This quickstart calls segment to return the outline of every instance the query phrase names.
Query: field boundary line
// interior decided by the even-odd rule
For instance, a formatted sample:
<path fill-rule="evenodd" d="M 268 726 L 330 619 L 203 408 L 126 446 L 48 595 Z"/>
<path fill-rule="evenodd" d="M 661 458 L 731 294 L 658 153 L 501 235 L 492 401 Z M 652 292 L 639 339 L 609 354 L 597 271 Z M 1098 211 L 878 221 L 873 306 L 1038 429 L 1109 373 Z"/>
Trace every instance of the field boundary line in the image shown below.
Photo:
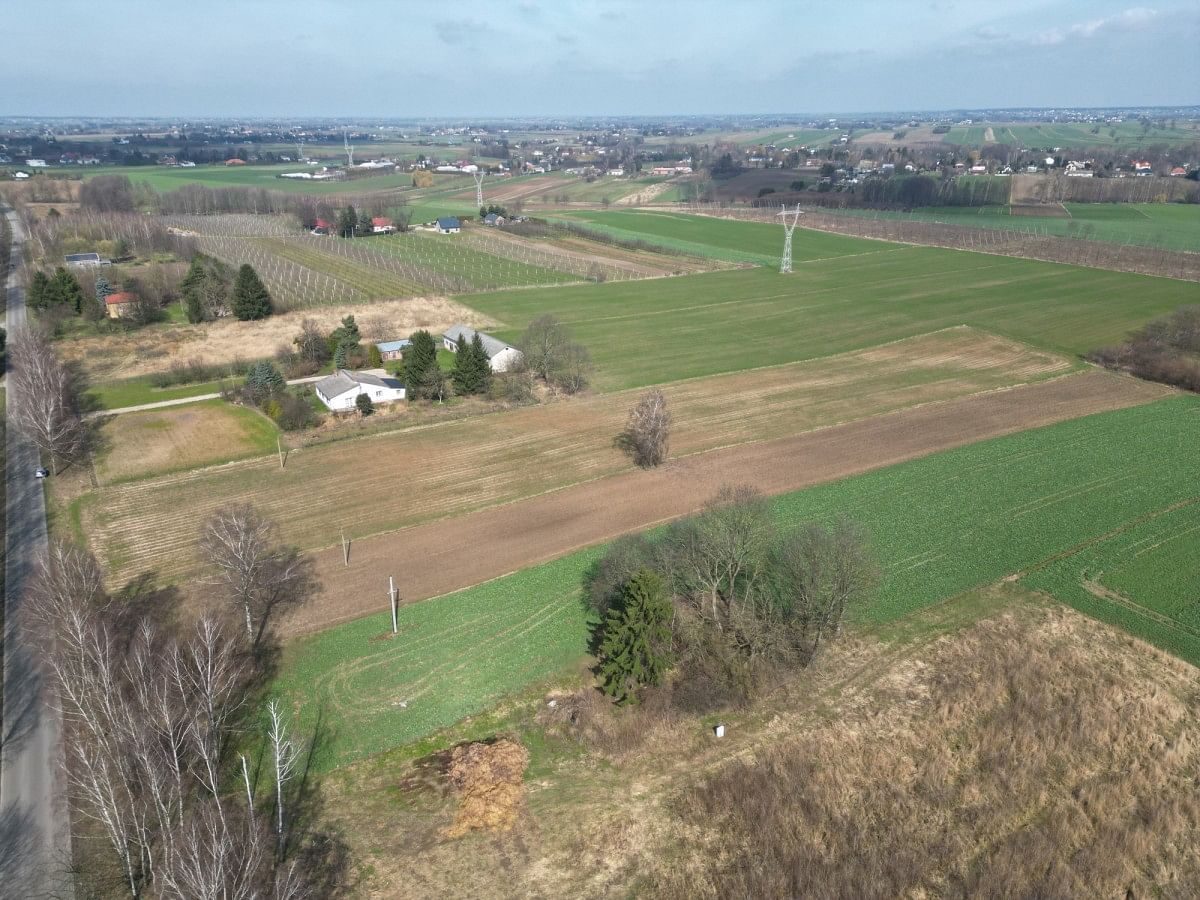
<path fill-rule="evenodd" d="M 1075 555 L 1090 547 L 1111 539 L 1131 529 L 1168 514 L 1200 502 L 1200 494 L 1134 518 L 1105 533 L 1089 539 L 1057 553 L 1009 576 L 1009 580 L 1017 580 L 1030 574 L 1041 571 L 1057 562 Z"/>

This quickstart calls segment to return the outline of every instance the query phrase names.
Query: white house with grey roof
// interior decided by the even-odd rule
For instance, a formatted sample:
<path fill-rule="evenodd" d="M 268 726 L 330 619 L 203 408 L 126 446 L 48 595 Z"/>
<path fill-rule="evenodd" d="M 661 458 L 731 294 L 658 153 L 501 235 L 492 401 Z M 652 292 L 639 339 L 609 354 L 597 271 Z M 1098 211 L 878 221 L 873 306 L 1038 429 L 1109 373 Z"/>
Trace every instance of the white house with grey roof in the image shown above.
<path fill-rule="evenodd" d="M 518 349 L 488 334 L 476 331 L 463 324 L 457 324 L 443 334 L 443 344 L 446 349 L 453 352 L 457 350 L 460 343 L 471 344 L 478 332 L 491 368 L 494 372 L 507 372 L 521 359 L 522 354 Z"/>
<path fill-rule="evenodd" d="M 380 376 L 367 372 L 340 369 L 315 383 L 316 394 L 327 407 L 334 412 L 351 411 L 356 408 L 357 397 L 361 394 L 367 394 L 374 404 L 389 403 L 405 399 L 406 393 L 405 386 L 395 379 Z"/>

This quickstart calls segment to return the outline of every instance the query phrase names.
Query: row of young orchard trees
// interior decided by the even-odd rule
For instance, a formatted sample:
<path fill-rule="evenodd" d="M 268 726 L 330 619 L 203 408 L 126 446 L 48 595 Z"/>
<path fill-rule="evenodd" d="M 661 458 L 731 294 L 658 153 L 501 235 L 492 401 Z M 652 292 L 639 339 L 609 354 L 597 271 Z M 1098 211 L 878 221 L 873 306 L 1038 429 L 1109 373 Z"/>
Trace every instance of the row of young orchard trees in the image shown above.
<path fill-rule="evenodd" d="M 100 568 L 90 554 L 64 542 L 54 543 L 42 565 L 31 607 L 47 636 L 50 669 L 62 709 L 69 784 L 77 812 L 89 825 L 79 828 L 88 869 L 76 878 L 90 895 L 124 892 L 132 897 L 295 898 L 333 895 L 342 879 L 347 857 L 342 843 L 313 823 L 319 797 L 311 769 L 313 742 L 296 734 L 288 707 L 267 693 L 279 647 L 274 628 L 282 612 L 305 602 L 317 588 L 310 560 L 280 542 L 276 526 L 247 505 L 223 508 L 204 524 L 200 541 L 211 573 L 204 587 L 217 602 L 188 624 L 175 624 L 172 591 L 128 588 L 114 596 L 106 592 Z"/>

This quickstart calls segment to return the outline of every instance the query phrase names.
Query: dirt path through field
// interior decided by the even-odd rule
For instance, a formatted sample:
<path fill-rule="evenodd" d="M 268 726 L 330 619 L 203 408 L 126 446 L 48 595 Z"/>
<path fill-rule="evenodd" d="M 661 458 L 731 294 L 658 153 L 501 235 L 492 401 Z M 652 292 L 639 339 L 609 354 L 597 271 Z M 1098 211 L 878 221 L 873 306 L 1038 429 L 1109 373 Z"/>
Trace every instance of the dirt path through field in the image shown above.
<path fill-rule="evenodd" d="M 748 483 L 769 494 L 783 493 L 923 456 L 934 452 L 1098 412 L 1143 404 L 1168 395 L 1168 389 L 1095 370 L 1042 383 L 937 403 L 781 439 L 708 452 L 676 460 L 658 470 L 617 475 L 523 500 L 353 543 L 349 568 L 344 565 L 340 547 L 316 554 L 318 572 L 325 586 L 321 597 L 284 625 L 289 635 L 315 631 L 383 609 L 388 575 L 394 575 L 405 601 L 416 601 L 459 589 L 697 510 L 724 482 Z"/>

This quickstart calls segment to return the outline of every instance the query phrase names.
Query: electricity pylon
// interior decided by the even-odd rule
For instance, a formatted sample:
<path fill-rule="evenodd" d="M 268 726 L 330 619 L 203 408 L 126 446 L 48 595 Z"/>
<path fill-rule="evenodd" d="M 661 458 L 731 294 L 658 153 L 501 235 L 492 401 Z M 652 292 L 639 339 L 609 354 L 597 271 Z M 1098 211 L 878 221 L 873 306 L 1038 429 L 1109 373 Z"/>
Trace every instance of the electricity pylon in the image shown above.
<path fill-rule="evenodd" d="M 476 206 L 482 209 L 484 205 L 484 200 L 482 188 L 484 173 L 481 171 L 472 172 L 476 188 Z"/>
<path fill-rule="evenodd" d="M 348 159 L 348 167 L 352 167 L 354 165 L 353 158 L 354 147 L 350 143 L 348 137 L 348 130 L 344 128 L 344 145 Z"/>
<path fill-rule="evenodd" d="M 780 266 L 780 274 L 792 273 L 792 241 L 793 233 L 801 213 L 800 205 L 798 203 L 789 225 L 787 209 L 783 209 L 778 215 L 782 220 L 785 230 L 785 241 Z"/>

